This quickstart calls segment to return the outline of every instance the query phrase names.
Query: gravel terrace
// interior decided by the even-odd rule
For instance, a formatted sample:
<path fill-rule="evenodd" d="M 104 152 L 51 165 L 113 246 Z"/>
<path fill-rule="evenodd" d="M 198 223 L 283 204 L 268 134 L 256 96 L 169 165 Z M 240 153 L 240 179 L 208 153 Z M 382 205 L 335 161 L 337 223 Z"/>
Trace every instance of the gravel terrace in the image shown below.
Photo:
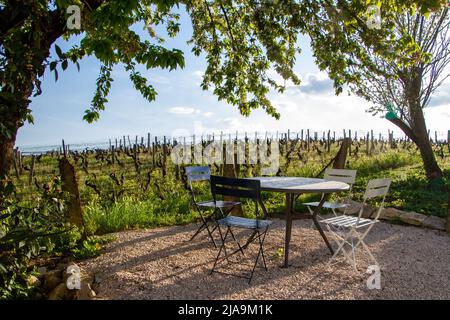
<path fill-rule="evenodd" d="M 445 234 L 430 230 L 407 226 L 393 225 L 382 222 L 377 224 L 366 239 L 368 244 L 381 266 L 381 290 L 368 290 L 366 284 L 369 274 L 365 273 L 369 259 L 361 253 L 358 257 L 359 272 L 354 271 L 345 261 L 328 268 L 327 264 L 330 254 L 319 234 L 311 225 L 311 221 L 294 221 L 290 251 L 290 267 L 286 269 L 280 267 L 284 258 L 279 250 L 284 244 L 284 221 L 274 220 L 274 224 L 268 234 L 265 243 L 268 272 L 258 268 L 250 285 L 244 279 L 219 273 L 208 275 L 217 252 L 207 237 L 205 232 L 192 241 L 188 241 L 198 225 L 168 227 L 116 233 L 117 240 L 107 245 L 102 255 L 94 259 L 84 261 L 79 264 L 85 272 L 95 276 L 98 299 L 309 299 L 450 299 L 450 238 Z M 220 269 L 229 272 L 240 272 L 233 263 Z M 247 257 L 257 253 L 257 246 L 249 246 Z M 245 235 L 237 232 L 238 237 Z"/>

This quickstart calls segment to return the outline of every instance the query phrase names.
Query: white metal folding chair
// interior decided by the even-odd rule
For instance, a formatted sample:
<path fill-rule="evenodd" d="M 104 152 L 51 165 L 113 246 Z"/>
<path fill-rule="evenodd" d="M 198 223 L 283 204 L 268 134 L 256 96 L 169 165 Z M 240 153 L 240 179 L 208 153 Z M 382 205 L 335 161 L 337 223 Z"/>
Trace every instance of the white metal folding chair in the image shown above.
<path fill-rule="evenodd" d="M 356 261 L 356 250 L 360 245 L 365 250 L 374 264 L 378 265 L 377 261 L 369 249 L 364 240 L 367 235 L 373 227 L 378 221 L 381 212 L 383 208 L 386 195 L 388 193 L 391 181 L 390 179 L 375 179 L 369 181 L 363 198 L 363 203 L 360 209 L 358 216 L 349 216 L 345 214 L 320 221 L 322 222 L 332 234 L 338 246 L 338 248 L 332 257 L 329 262 L 329 267 L 336 259 L 338 254 L 342 252 L 347 261 L 351 264 L 354 269 L 357 270 Z M 377 197 L 382 197 L 382 201 L 373 219 L 361 217 L 367 200 Z M 351 248 L 351 252 L 348 252 L 345 247 L 346 246 Z"/>
<path fill-rule="evenodd" d="M 347 198 L 342 202 L 331 202 L 327 201 L 323 203 L 323 208 L 329 209 L 333 212 L 334 216 L 339 216 L 336 212 L 337 209 L 343 208 L 347 207 L 348 203 L 347 203 L 349 198 L 351 194 L 351 190 L 356 179 L 356 175 L 357 171 L 355 170 L 341 169 L 333 169 L 329 168 L 325 170 L 324 179 L 330 181 L 337 181 L 346 183 L 350 185 L 350 189 Z M 312 207 L 317 207 L 320 202 L 310 202 L 302 204 L 308 207 L 308 209 L 311 214 L 313 213 Z M 327 195 L 322 194 L 322 199 Z"/>

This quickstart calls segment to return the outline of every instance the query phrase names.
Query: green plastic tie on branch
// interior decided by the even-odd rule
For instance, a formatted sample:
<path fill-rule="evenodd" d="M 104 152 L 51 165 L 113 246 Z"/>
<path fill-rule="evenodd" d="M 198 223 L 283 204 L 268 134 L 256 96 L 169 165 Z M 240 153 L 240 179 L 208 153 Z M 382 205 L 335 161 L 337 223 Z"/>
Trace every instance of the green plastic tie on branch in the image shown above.
<path fill-rule="evenodd" d="M 394 106 L 392 104 L 388 104 L 386 107 L 386 108 L 388 111 L 385 116 L 386 119 L 389 120 L 393 120 L 398 119 L 398 116 L 394 110 Z"/>

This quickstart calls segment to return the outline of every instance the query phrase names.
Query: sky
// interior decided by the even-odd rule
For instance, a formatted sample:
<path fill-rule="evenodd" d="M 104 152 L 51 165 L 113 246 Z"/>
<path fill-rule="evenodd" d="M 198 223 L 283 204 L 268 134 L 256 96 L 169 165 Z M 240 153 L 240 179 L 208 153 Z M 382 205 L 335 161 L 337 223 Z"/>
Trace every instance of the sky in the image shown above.
<path fill-rule="evenodd" d="M 62 138 L 69 144 L 92 142 L 104 142 L 127 135 L 133 137 L 137 135 L 147 137 L 147 133 L 159 136 L 163 135 L 176 137 L 206 134 L 243 132 L 264 134 L 266 132 L 299 132 L 302 128 L 320 131 L 329 130 L 340 132 L 344 129 L 363 132 L 372 129 L 376 132 L 387 133 L 388 129 L 400 132 L 397 128 L 384 119 L 365 112 L 369 105 L 365 100 L 354 96 L 350 96 L 345 92 L 339 96 L 335 96 L 331 80 L 315 66 L 307 37 L 300 37 L 299 44 L 303 51 L 297 58 L 295 70 L 302 80 L 301 86 L 289 86 L 285 93 L 270 93 L 270 99 L 281 114 L 280 120 L 276 120 L 261 110 L 253 111 L 249 117 L 242 117 L 236 107 L 219 101 L 210 91 L 203 91 L 200 87 L 203 72 L 207 66 L 204 57 L 195 57 L 186 42 L 190 39 L 192 32 L 189 17 L 181 11 L 181 31 L 177 38 L 166 41 L 165 46 L 171 48 L 178 48 L 184 52 L 186 67 L 182 69 L 172 71 L 155 69 L 141 72 L 158 92 L 157 100 L 149 103 L 134 88 L 123 68 L 119 66 L 113 72 L 114 81 L 112 85 L 106 110 L 102 112 L 99 121 L 89 124 L 82 120 L 83 115 L 93 97 L 100 64 L 95 58 L 89 57 L 80 62 L 80 72 L 73 64 L 64 72 L 60 72 L 57 83 L 53 74 L 47 69 L 42 84 L 43 94 L 32 99 L 31 107 L 35 124 L 26 124 L 19 131 L 16 144 L 20 147 L 60 144 Z M 424 111 L 429 130 L 437 130 L 443 137 L 450 128 L 450 81 L 441 87 L 429 108 Z M 67 41 L 61 39 L 56 42 L 63 50 L 69 48 L 80 39 L 75 38 Z"/>

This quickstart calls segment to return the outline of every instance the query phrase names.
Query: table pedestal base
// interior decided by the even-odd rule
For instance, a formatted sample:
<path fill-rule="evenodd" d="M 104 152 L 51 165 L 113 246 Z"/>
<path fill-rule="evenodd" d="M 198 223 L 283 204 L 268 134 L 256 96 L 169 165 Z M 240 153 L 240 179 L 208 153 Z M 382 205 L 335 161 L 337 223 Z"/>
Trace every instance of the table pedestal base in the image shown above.
<path fill-rule="evenodd" d="M 291 238 L 292 226 L 292 220 L 298 220 L 311 219 L 316 227 L 325 243 L 330 251 L 331 255 L 335 253 L 317 219 L 317 217 L 325 201 L 325 198 L 322 199 L 312 214 L 302 214 L 295 212 L 294 207 L 294 202 L 296 194 L 292 194 L 286 193 L 286 209 L 284 213 L 279 213 L 271 214 L 271 216 L 277 217 L 286 220 L 285 248 L 284 249 L 284 264 L 282 267 L 286 268 L 290 265 L 288 264 L 289 254 L 289 246 Z"/>

